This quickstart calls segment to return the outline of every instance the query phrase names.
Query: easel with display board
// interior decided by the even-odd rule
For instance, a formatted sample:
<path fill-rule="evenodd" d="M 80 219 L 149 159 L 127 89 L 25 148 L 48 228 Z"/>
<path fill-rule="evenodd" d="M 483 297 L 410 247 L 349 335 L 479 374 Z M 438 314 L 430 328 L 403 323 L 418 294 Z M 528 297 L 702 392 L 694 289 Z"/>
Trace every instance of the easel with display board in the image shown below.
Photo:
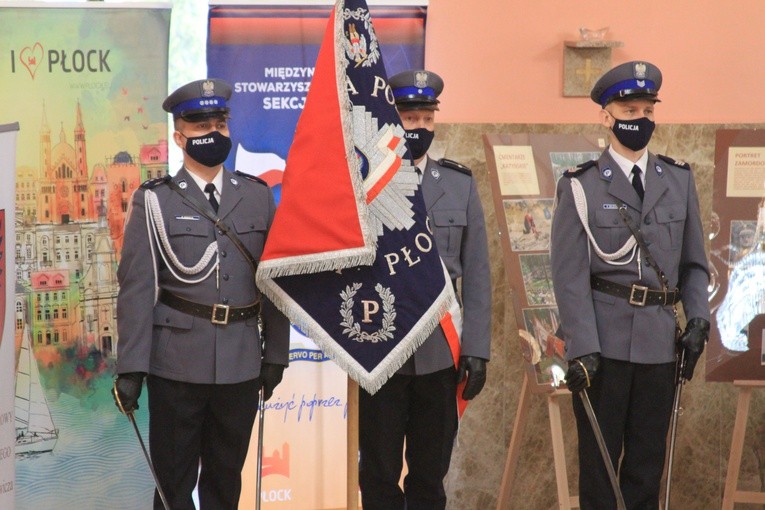
<path fill-rule="evenodd" d="M 732 436 L 723 500 L 722 510 L 733 510 L 735 503 L 765 504 L 765 492 L 745 491 L 738 491 L 737 486 L 741 464 L 752 392 L 756 388 L 765 388 L 765 381 L 733 381 L 734 386 L 739 387 L 736 415 Z"/>
<path fill-rule="evenodd" d="M 715 163 L 713 178 L 713 210 L 709 236 L 711 240 L 710 254 L 712 327 L 707 350 L 706 381 L 731 382 L 738 390 L 736 413 L 732 435 L 722 506 L 723 510 L 732 510 L 735 503 L 765 504 L 765 492 L 743 491 L 737 489 L 746 435 L 746 429 L 753 390 L 765 387 L 765 315 L 759 313 L 763 300 L 758 290 L 764 283 L 757 279 L 757 268 L 762 265 L 762 252 L 765 248 L 765 191 L 762 184 L 765 179 L 765 131 L 753 129 L 721 129 L 716 132 Z"/>
<path fill-rule="evenodd" d="M 565 169 L 599 157 L 606 144 L 605 139 L 596 135 L 526 134 L 485 134 L 483 138 L 495 209 L 500 231 L 504 267 L 514 296 L 513 307 L 519 331 L 525 371 L 498 499 L 498 510 L 507 508 L 529 410 L 533 395 L 546 395 L 552 443 L 559 509 L 578 508 L 578 497 L 569 493 L 560 409 L 560 397 L 570 395 L 569 390 L 553 388 L 553 373 L 565 373 L 564 344 L 555 334 L 560 322 L 552 286 L 549 252 L 550 231 L 556 182 Z"/>

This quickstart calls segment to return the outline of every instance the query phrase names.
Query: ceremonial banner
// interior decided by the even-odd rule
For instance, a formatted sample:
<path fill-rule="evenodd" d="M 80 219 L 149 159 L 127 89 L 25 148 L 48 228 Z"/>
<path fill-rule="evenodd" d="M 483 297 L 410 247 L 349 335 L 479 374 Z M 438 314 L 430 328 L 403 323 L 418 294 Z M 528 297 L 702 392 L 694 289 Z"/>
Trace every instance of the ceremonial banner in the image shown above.
<path fill-rule="evenodd" d="M 0 7 L 0 94 L 5 98 L 1 114 L 20 122 L 15 171 L 15 189 L 4 176 L 0 189 L 16 193 L 16 211 L 5 212 L 6 224 L 16 221 L 15 240 L 5 241 L 17 261 L 13 318 L 16 351 L 15 392 L 15 422 L 16 506 L 20 509 L 147 509 L 152 507 L 153 482 L 130 422 L 116 410 L 110 392 L 119 341 L 116 324 L 117 268 L 124 218 L 131 194 L 143 180 L 167 173 L 167 116 L 160 106 L 167 93 L 167 49 L 170 13 L 168 3 L 162 8 L 90 2 L 63 6 L 35 2 L 35 7 Z M 148 407 L 143 397 L 136 418 L 145 438 L 148 430 Z"/>
<path fill-rule="evenodd" d="M 14 422 L 14 363 L 15 359 L 14 326 L 15 259 L 12 251 L 8 254 L 7 248 L 15 245 L 14 217 L 15 205 L 15 161 L 16 141 L 19 128 L 18 123 L 0 125 L 0 180 L 3 184 L 0 188 L 0 508 L 11 510 L 14 506 L 16 492 L 14 454 L 15 435 Z M 4 120 L 4 115 L 0 114 L 0 120 Z"/>
<path fill-rule="evenodd" d="M 316 341 L 362 387 L 373 394 L 431 333 L 454 300 L 453 290 L 426 224 L 426 214 L 418 179 L 410 158 L 383 63 L 380 47 L 366 3 L 360 0 L 338 1 L 327 26 L 304 108 L 287 161 L 281 200 L 262 255 L 257 277 L 259 286 L 307 336 Z"/>

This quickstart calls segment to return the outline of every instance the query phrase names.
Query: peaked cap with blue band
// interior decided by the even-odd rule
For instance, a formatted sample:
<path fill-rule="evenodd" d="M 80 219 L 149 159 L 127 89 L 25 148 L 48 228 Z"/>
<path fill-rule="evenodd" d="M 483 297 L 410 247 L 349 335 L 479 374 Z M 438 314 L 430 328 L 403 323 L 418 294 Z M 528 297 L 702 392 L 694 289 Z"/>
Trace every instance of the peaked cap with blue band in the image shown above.
<path fill-rule="evenodd" d="M 437 98 L 441 93 L 444 87 L 444 83 L 441 77 L 435 73 L 424 70 L 409 70 L 397 74 L 389 78 L 389 84 L 392 89 L 397 108 L 401 111 L 418 109 L 439 110 L 438 106 L 439 102 Z"/>
<path fill-rule="evenodd" d="M 172 113 L 174 119 L 201 116 L 211 116 L 229 113 L 227 102 L 230 98 L 232 93 L 232 88 L 226 81 L 212 78 L 211 79 L 197 80 L 184 85 L 177 89 L 166 98 L 162 106 L 165 111 Z"/>
<path fill-rule="evenodd" d="M 626 100 L 644 98 L 659 102 L 657 95 L 662 83 L 662 75 L 660 70 L 653 64 L 643 61 L 631 61 L 615 67 L 607 72 L 598 79 L 591 92 L 591 99 L 603 107 L 615 100 Z"/>

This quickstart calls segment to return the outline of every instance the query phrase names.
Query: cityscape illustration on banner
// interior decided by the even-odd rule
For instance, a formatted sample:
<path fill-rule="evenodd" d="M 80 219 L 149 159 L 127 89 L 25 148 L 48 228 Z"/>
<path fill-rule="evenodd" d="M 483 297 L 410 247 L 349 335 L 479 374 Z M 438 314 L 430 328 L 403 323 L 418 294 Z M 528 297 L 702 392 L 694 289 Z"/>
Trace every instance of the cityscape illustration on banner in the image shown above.
<path fill-rule="evenodd" d="M 18 508 L 132 508 L 138 498 L 151 499 L 151 477 L 136 445 L 130 422 L 119 415 L 109 391 L 113 382 L 113 367 L 121 344 L 116 326 L 117 266 L 123 240 L 123 226 L 132 192 L 144 181 L 167 174 L 167 117 L 160 105 L 167 92 L 167 48 L 170 7 L 114 8 L 102 1 L 86 7 L 0 6 L 0 88 L 14 100 L 4 102 L 3 115 L 19 122 L 15 162 L 15 185 L 6 173 L 2 182 L 16 195 L 15 211 L 5 208 L 2 260 L 9 263 L 7 248 L 15 258 L 15 275 L 1 274 L 13 291 L 5 304 L 10 309 L 3 347 L 16 345 L 14 380 L 9 383 L 15 417 L 15 503 Z M 144 399 L 136 423 L 144 431 L 149 426 Z M 60 475 L 77 471 L 77 478 Z M 119 491 L 119 487 L 131 486 L 131 491 Z M 10 228 L 15 238 L 5 237 Z"/>

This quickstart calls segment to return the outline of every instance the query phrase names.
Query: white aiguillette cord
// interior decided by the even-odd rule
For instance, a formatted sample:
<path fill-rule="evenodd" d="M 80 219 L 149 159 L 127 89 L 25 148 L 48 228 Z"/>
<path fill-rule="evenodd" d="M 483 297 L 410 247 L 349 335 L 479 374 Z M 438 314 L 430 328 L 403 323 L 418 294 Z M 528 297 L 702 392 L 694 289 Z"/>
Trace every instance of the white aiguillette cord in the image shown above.
<path fill-rule="evenodd" d="M 155 193 L 150 190 L 146 190 L 145 194 L 147 207 L 146 208 L 147 223 L 158 244 L 162 246 L 160 253 L 166 265 L 176 279 L 185 283 L 198 283 L 207 278 L 218 265 L 218 245 L 216 240 L 209 244 L 200 260 L 193 266 L 185 266 L 176 255 L 169 241 L 159 201 Z M 217 260 L 204 275 L 197 279 L 182 278 L 175 270 L 177 268 L 181 272 L 187 275 L 196 275 L 209 265 L 214 256 Z"/>
<path fill-rule="evenodd" d="M 634 236 L 630 237 L 620 249 L 613 253 L 605 253 L 598 245 L 590 229 L 588 221 L 587 200 L 583 187 L 577 178 L 571 178 L 571 186 L 577 212 L 583 227 L 596 254 L 607 263 L 613 265 L 625 265 L 631 262 L 635 258 L 635 254 L 638 249 L 638 243 Z M 626 256 L 631 252 L 631 256 L 626 261 L 616 262 Z M 638 261 L 640 261 L 640 255 L 638 252 Z"/>

